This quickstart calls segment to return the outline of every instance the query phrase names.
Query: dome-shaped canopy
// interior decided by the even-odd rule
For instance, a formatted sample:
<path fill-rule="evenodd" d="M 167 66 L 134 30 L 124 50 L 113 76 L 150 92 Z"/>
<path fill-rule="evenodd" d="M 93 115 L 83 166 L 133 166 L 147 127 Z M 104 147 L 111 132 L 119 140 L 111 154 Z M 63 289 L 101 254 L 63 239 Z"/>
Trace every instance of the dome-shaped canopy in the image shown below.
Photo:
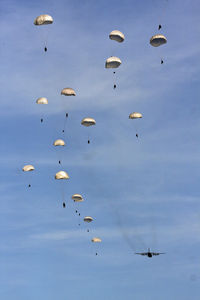
<path fill-rule="evenodd" d="M 53 145 L 56 146 L 65 146 L 65 144 L 64 140 L 60 139 L 58 139 L 54 141 Z"/>
<path fill-rule="evenodd" d="M 71 88 L 64 88 L 63 90 L 62 88 L 61 95 L 70 96 L 76 96 L 76 95 L 75 91 Z"/>
<path fill-rule="evenodd" d="M 167 40 L 165 36 L 160 34 L 159 34 L 152 36 L 150 40 L 150 44 L 155 47 L 157 47 L 167 43 Z"/>
<path fill-rule="evenodd" d="M 74 202 L 83 202 L 84 201 L 82 195 L 78 194 L 74 194 L 73 196 L 72 194 L 72 200 L 73 198 Z"/>
<path fill-rule="evenodd" d="M 33 165 L 32 165 L 26 165 L 21 169 L 25 172 L 36 170 L 35 169 Z"/>
<path fill-rule="evenodd" d="M 129 119 L 135 119 L 142 118 L 142 114 L 137 112 L 134 112 L 129 115 Z"/>
<path fill-rule="evenodd" d="M 56 173 L 55 178 L 56 179 L 60 180 L 61 179 L 69 179 L 69 177 L 67 173 L 68 172 L 62 171 L 60 171 Z"/>
<path fill-rule="evenodd" d="M 86 216 L 85 218 L 84 216 L 84 221 L 88 223 L 92 222 L 93 220 L 94 219 L 90 216 Z"/>
<path fill-rule="evenodd" d="M 39 16 L 34 20 L 34 24 L 37 25 L 46 25 L 51 24 L 53 23 L 53 19 L 50 15 L 44 14 Z"/>
<path fill-rule="evenodd" d="M 94 238 L 93 237 L 91 241 L 95 243 L 97 242 L 101 242 L 103 240 L 99 239 L 101 238 L 95 237 Z"/>
<path fill-rule="evenodd" d="M 41 97 L 37 99 L 36 102 L 38 104 L 48 104 L 48 102 L 47 98 L 43 97 Z"/>
<path fill-rule="evenodd" d="M 118 57 L 110 56 L 112 57 L 110 57 L 106 60 L 105 67 L 106 68 L 118 68 L 120 66 L 122 62 L 121 61 Z"/>
<path fill-rule="evenodd" d="M 125 38 L 123 33 L 117 30 L 113 30 L 109 35 L 109 38 L 112 40 L 114 40 L 121 43 L 122 42 L 123 42 Z"/>
<path fill-rule="evenodd" d="M 88 118 L 84 118 L 81 122 L 82 125 L 88 127 L 96 124 L 96 123 L 95 119 L 87 117 Z"/>

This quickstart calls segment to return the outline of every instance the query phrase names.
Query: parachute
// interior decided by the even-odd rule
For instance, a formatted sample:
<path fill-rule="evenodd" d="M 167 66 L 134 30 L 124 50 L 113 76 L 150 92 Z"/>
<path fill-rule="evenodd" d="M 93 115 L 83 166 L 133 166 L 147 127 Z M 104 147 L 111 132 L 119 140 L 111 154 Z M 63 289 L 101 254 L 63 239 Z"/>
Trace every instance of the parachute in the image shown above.
<path fill-rule="evenodd" d="M 64 88 L 63 90 L 62 88 L 61 95 L 70 96 L 76 96 L 76 95 L 75 91 L 71 88 Z"/>
<path fill-rule="evenodd" d="M 43 97 L 41 97 L 37 99 L 36 102 L 38 104 L 47 105 L 48 103 L 48 102 L 47 98 Z M 41 124 L 43 122 L 43 118 L 41 118 Z"/>
<path fill-rule="evenodd" d="M 56 150 L 57 158 L 60 165 L 61 165 L 62 156 L 63 152 L 61 151 L 63 147 L 64 146 L 66 145 L 64 140 L 62 139 L 58 139 L 54 141 L 53 146 L 55 146 L 55 147 L 60 149 L 58 150 Z"/>
<path fill-rule="evenodd" d="M 74 202 L 83 202 L 84 200 L 82 196 L 83 195 L 78 194 L 74 194 L 73 196 L 72 194 L 72 200 L 73 198 Z"/>
<path fill-rule="evenodd" d="M 50 15 L 44 14 L 42 15 L 41 15 L 35 18 L 37 19 L 34 20 L 34 24 L 37 25 L 46 25 L 51 24 L 53 23 L 53 19 Z"/>
<path fill-rule="evenodd" d="M 118 57 L 110 56 L 112 57 L 110 57 L 106 60 L 105 67 L 106 68 L 118 68 L 120 66 L 122 62 L 121 61 Z"/>
<path fill-rule="evenodd" d="M 53 23 L 53 19 L 50 15 L 44 14 L 45 15 L 41 15 L 35 18 L 37 19 L 34 20 L 34 24 L 37 26 L 46 25 L 48 25 Z M 43 39 L 46 41 L 44 42 L 45 46 L 44 47 L 44 51 L 47 52 L 47 48 L 46 43 L 47 37 Z"/>
<path fill-rule="evenodd" d="M 142 114 L 138 112 L 134 112 L 129 115 L 129 119 L 138 119 L 142 118 Z M 137 131 L 138 131 L 135 127 L 136 132 L 136 136 L 138 139 L 138 135 Z"/>
<path fill-rule="evenodd" d="M 152 36 L 150 40 L 150 44 L 154 47 L 158 47 L 167 43 L 167 40 L 165 36 L 161 34 L 157 34 L 157 35 Z M 163 58 L 160 59 L 161 64 L 165 63 L 164 62 Z"/>
<path fill-rule="evenodd" d="M 106 60 L 105 67 L 105 68 L 110 69 L 111 67 L 111 69 L 115 68 L 114 69 L 119 67 L 121 65 L 121 61 L 118 57 L 112 56 L 110 57 Z M 117 86 L 116 81 L 115 74 L 116 72 L 114 71 L 113 73 L 114 77 L 113 87 L 115 90 Z"/>
<path fill-rule="evenodd" d="M 112 40 L 114 40 L 120 43 L 124 41 L 125 38 L 123 33 L 117 30 L 113 30 L 109 35 L 109 38 Z"/>
<path fill-rule="evenodd" d="M 22 168 L 23 172 L 31 172 L 35 170 L 34 166 L 32 165 L 26 165 Z M 29 182 L 28 186 L 30 189 L 31 185 L 30 182 Z M 31 177 L 29 177 L 29 180 L 31 180 Z"/>
<path fill-rule="evenodd" d="M 165 36 L 161 34 L 157 34 L 157 35 L 152 36 L 150 40 L 150 44 L 154 47 L 158 47 L 167 43 L 167 40 Z"/>
<path fill-rule="evenodd" d="M 96 124 L 96 123 L 95 119 L 87 117 L 88 118 L 84 118 L 81 122 L 82 125 L 86 127 L 88 127 Z M 90 140 L 88 136 L 88 144 L 90 144 Z"/>
<path fill-rule="evenodd" d="M 74 89 L 70 88 L 63 88 L 61 92 L 61 95 L 68 96 L 76 96 L 76 91 L 75 93 Z M 68 114 L 66 111 L 65 116 L 64 127 L 62 131 L 63 133 L 65 132 L 66 120 L 68 118 Z M 65 105 L 64 108 L 65 109 L 66 109 Z"/>
<path fill-rule="evenodd" d="M 25 172 L 27 172 L 35 170 L 34 166 L 32 165 L 26 165 L 21 169 Z"/>
<path fill-rule="evenodd" d="M 69 174 L 68 176 L 67 172 L 63 171 L 60 171 L 56 173 L 55 178 L 56 179 L 58 180 L 63 179 L 69 179 Z"/>
<path fill-rule="evenodd" d="M 89 223 L 93 221 L 93 218 L 89 216 L 85 216 L 87 217 L 84 217 L 84 222 L 85 222 Z"/>

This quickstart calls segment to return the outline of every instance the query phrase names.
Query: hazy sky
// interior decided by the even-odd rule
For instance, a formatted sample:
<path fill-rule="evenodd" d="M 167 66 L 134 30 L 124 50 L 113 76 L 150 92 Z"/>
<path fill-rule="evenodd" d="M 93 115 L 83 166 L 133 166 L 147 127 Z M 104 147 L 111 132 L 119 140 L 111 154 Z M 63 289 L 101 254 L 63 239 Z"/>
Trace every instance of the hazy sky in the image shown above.
<path fill-rule="evenodd" d="M 0 189 L 1 193 L 0 210 L 0 295 L 2 300 L 64 300 L 68 299 L 143 300 L 199 300 L 200 288 L 200 188 L 199 180 L 200 150 L 200 106 L 199 102 L 200 86 L 200 29 L 199 24 L 200 4 L 198 0 L 151 0 L 97 1 L 93 0 L 21 1 L 2 0 L 0 6 L 0 67 L 0 119 L 1 146 L 0 151 L 1 173 Z M 113 77 L 112 70 L 105 69 L 105 60 L 112 55 L 120 57 L 122 64 L 116 71 L 117 89 L 113 90 Z M 161 22 L 162 32 L 167 38 L 168 44 L 155 49 L 149 43 L 150 37 L 158 32 L 158 26 Z M 65 139 L 67 146 L 60 151 L 52 146 L 54 139 L 63 138 L 62 132 L 66 111 L 70 114 L 66 122 Z M 48 26 L 33 26 L 34 18 L 41 14 L 53 15 L 54 23 Z M 58 159 L 62 159 L 62 168 L 68 172 L 70 179 L 66 182 L 54 181 L 54 174 L 60 170 Z M 125 34 L 125 41 L 121 45 L 108 39 L 109 33 L 116 28 Z M 134 252 L 146 251 L 148 247 L 155 251 L 167 253 L 151 259 L 135 255 Z M 64 97 L 59 94 L 64 87 L 74 87 L 77 97 Z M 86 129 L 80 123 L 84 117 L 94 117 L 97 125 Z M 71 199 L 73 193 L 81 193 L 86 201 L 75 205 Z M 143 113 L 142 120 L 129 120 L 128 115 L 134 111 Z M 24 173 L 20 170 L 26 164 L 34 164 L 35 172 Z M 48 97 L 48 106 L 36 105 L 38 97 Z M 83 217 L 88 215 L 94 217 L 94 222 L 88 225 L 84 224 Z M 93 244 L 90 239 L 95 236 L 101 237 L 102 244 Z M 67 208 L 62 209 L 63 193 Z M 80 219 L 75 212 L 76 208 L 81 214 Z M 43 51 L 47 42 L 48 52 Z M 89 136 L 91 140 L 90 145 L 86 144 Z M 134 137 L 137 131 L 140 138 Z M 162 57 L 164 64 L 159 64 Z M 45 121 L 40 123 L 41 116 Z"/>

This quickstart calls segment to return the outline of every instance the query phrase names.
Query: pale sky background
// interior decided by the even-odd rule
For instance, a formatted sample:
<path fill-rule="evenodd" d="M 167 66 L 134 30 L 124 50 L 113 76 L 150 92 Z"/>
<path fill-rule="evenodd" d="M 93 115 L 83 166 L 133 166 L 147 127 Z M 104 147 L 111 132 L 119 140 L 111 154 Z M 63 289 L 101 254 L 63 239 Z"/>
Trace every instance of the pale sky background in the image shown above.
<path fill-rule="evenodd" d="M 0 6 L 0 85 L 0 124 L 1 144 L 0 151 L 1 173 L 0 189 L 1 193 L 0 210 L 0 298 L 4 300 L 64 300 L 68 299 L 143 300 L 199 300 L 200 288 L 200 185 L 199 181 L 200 149 L 200 105 L 199 101 L 200 79 L 200 4 L 198 0 L 151 0 L 97 1 L 93 0 L 21 1 L 2 0 Z M 112 55 L 119 56 L 123 64 L 116 70 L 117 88 L 113 90 L 113 71 L 105 69 L 105 60 Z M 155 49 L 149 43 L 150 37 L 158 32 L 159 22 L 163 27 L 161 32 L 167 37 L 168 44 Z M 66 125 L 66 148 L 60 151 L 52 146 L 54 139 L 63 137 L 62 132 L 66 112 L 70 113 Z M 47 13 L 54 17 L 53 25 L 36 27 L 33 23 L 36 16 Z M 121 45 L 108 39 L 109 33 L 116 28 L 125 34 L 125 41 Z M 66 182 L 54 181 L 54 175 L 61 169 L 57 162 L 62 157 L 62 168 L 68 172 L 70 179 Z M 149 247 L 154 251 L 166 252 L 166 255 L 150 258 L 134 255 L 134 252 L 145 251 Z M 96 126 L 87 129 L 80 125 L 81 119 L 88 116 L 96 119 Z M 64 97 L 59 94 L 64 87 L 73 87 L 77 97 Z M 81 193 L 86 201 L 75 206 L 71 198 L 74 193 Z M 128 120 L 129 114 L 135 111 L 142 112 L 142 120 Z M 49 106 L 35 105 L 38 97 L 48 97 Z M 34 164 L 35 172 L 24 173 L 20 170 L 26 164 Z M 88 215 L 94 218 L 93 223 L 87 225 L 81 220 Z M 93 244 L 90 239 L 95 236 L 101 237 L 102 244 Z M 62 209 L 63 189 L 67 208 Z M 46 54 L 43 49 L 45 40 L 49 48 Z M 75 212 L 77 208 L 81 214 L 80 220 Z M 92 144 L 87 144 L 88 134 Z M 138 130 L 139 140 L 134 136 Z M 162 57 L 165 64 L 159 64 Z M 31 182 L 32 188 L 26 187 Z M 45 122 L 40 123 L 41 116 Z"/>

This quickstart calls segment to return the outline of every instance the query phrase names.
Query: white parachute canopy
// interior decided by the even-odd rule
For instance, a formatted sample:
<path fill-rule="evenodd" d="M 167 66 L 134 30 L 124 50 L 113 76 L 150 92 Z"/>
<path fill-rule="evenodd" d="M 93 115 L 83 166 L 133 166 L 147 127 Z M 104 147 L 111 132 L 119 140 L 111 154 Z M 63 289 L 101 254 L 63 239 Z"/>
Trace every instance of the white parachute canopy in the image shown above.
<path fill-rule="evenodd" d="M 96 123 L 95 119 L 88 117 L 86 118 L 84 118 L 81 122 L 82 125 L 88 127 L 96 124 Z"/>
<path fill-rule="evenodd" d="M 76 95 L 75 91 L 71 88 L 64 88 L 63 90 L 62 88 L 61 95 L 70 96 L 76 96 Z"/>
<path fill-rule="evenodd" d="M 46 25 L 51 24 L 53 23 L 53 19 L 50 15 L 46 14 L 44 14 L 39 16 L 34 20 L 34 24 L 37 25 Z"/>
<path fill-rule="evenodd" d="M 89 223 L 93 221 L 93 218 L 91 216 L 88 216 L 84 217 L 84 222 L 85 222 Z"/>
<path fill-rule="evenodd" d="M 142 118 L 142 114 L 138 112 L 134 112 L 129 115 L 129 119 L 135 119 Z"/>
<path fill-rule="evenodd" d="M 112 40 L 114 40 L 120 43 L 124 41 L 125 37 L 123 33 L 118 30 L 114 30 L 109 34 L 109 38 Z"/>
<path fill-rule="evenodd" d="M 150 40 L 150 44 L 154 47 L 158 47 L 167 43 L 167 40 L 165 36 L 160 34 L 159 34 L 152 36 Z"/>
<path fill-rule="evenodd" d="M 91 241 L 94 243 L 98 243 L 102 241 L 100 238 L 96 237 L 94 237 L 94 239 L 93 237 Z"/>
<path fill-rule="evenodd" d="M 65 144 L 64 140 L 60 139 L 58 139 L 54 141 L 53 145 L 56 146 L 65 146 Z"/>
<path fill-rule="evenodd" d="M 82 196 L 83 195 L 78 194 L 74 194 L 73 196 L 72 194 L 72 200 L 73 198 L 74 202 L 83 202 L 84 200 Z"/>
<path fill-rule="evenodd" d="M 121 64 L 122 63 L 120 59 L 120 58 L 112 56 L 110 57 L 106 60 L 105 67 L 106 68 L 118 68 Z"/>
<path fill-rule="evenodd" d="M 47 98 L 43 97 L 41 97 L 37 99 L 36 102 L 38 104 L 48 104 L 48 102 Z"/>
<path fill-rule="evenodd" d="M 21 169 L 25 172 L 27 172 L 35 170 L 34 166 L 32 165 L 26 165 Z"/>
<path fill-rule="evenodd" d="M 63 171 L 60 171 L 56 173 L 55 178 L 56 179 L 58 180 L 63 179 L 69 179 L 69 174 L 68 176 L 67 172 Z"/>

